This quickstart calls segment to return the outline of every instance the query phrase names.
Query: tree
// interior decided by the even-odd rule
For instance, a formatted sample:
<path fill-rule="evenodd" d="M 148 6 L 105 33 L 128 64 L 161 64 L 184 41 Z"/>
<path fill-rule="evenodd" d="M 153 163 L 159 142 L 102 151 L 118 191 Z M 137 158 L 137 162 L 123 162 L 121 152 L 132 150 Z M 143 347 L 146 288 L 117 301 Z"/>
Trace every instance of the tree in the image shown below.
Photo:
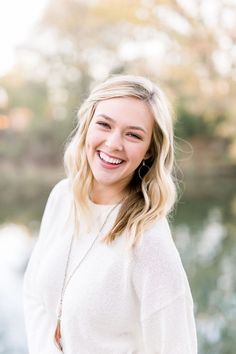
<path fill-rule="evenodd" d="M 73 114 L 75 108 L 87 94 L 92 83 L 114 73 L 130 73 L 146 75 L 161 83 L 168 91 L 176 105 L 182 119 L 200 121 L 192 127 L 192 135 L 205 133 L 227 140 L 231 157 L 236 161 L 236 133 L 234 96 L 236 91 L 235 78 L 235 59 L 236 5 L 232 0 L 216 0 L 212 2 L 197 0 L 186 2 L 182 0 L 131 0 L 127 1 L 117 0 L 110 1 L 106 0 L 91 1 L 79 0 L 51 0 L 36 37 L 26 51 L 37 58 L 34 65 L 27 68 L 27 72 L 36 80 L 46 80 L 51 104 L 58 108 L 66 108 L 66 116 Z M 184 134 L 188 134 L 187 129 Z"/>

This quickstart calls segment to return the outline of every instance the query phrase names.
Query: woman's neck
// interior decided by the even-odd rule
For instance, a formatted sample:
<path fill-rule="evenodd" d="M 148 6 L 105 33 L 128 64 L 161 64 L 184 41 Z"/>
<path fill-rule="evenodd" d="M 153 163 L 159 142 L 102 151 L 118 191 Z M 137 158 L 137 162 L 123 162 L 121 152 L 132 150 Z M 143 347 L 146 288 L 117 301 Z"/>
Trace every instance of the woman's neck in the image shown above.
<path fill-rule="evenodd" d="M 104 187 L 99 185 L 99 186 L 95 184 L 92 189 L 92 191 L 90 197 L 90 198 L 94 203 L 99 204 L 115 204 L 120 202 L 124 197 L 126 193 L 122 190 L 123 191 L 114 191 L 114 188 Z"/>

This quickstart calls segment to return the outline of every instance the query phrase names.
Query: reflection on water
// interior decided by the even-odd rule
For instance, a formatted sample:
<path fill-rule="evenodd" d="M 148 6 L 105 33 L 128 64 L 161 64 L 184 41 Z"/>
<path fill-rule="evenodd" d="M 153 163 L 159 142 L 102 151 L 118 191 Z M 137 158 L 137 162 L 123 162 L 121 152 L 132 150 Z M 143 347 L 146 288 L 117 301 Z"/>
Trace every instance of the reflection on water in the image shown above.
<path fill-rule="evenodd" d="M 189 274 L 195 302 L 199 343 L 200 348 L 202 348 L 201 353 L 233 353 L 233 346 L 229 352 L 219 349 L 219 344 L 222 349 L 222 340 L 224 336 L 224 332 L 228 330 L 228 321 L 231 316 L 234 296 L 233 291 L 234 291 L 235 279 L 233 279 L 233 266 L 226 253 L 224 255 L 224 246 L 227 236 L 227 229 L 223 224 L 222 215 L 219 209 L 214 207 L 210 209 L 202 227 L 197 230 L 193 236 L 191 226 L 178 224 L 175 229 L 176 241 L 179 250 L 184 256 L 184 262 Z M 207 352 L 206 347 L 209 347 Z"/>
<path fill-rule="evenodd" d="M 236 276 L 234 270 L 235 265 L 236 203 L 236 193 L 233 182 L 225 181 L 219 182 L 227 187 L 216 194 L 219 184 L 218 180 L 215 184 L 211 182 L 205 186 L 202 182 L 200 187 L 193 184 L 185 193 L 184 197 L 179 204 L 176 214 L 173 219 L 172 228 L 174 237 L 182 258 L 191 286 L 194 299 L 197 324 L 199 348 L 199 354 L 235 354 L 236 338 L 234 331 L 236 327 Z M 22 308 L 22 280 L 25 267 L 34 243 L 35 237 L 31 237 L 39 220 L 35 220 L 35 210 L 30 217 L 29 208 L 24 215 L 29 215 L 28 221 L 24 219 L 24 223 L 27 227 L 14 224 L 3 224 L 0 230 L 0 272 L 2 285 L 0 295 L 0 354 L 27 354 Z M 36 214 L 41 214 L 43 210 L 39 210 Z"/>
<path fill-rule="evenodd" d="M 235 354 L 236 340 L 235 332 L 236 324 L 236 278 L 234 269 L 236 265 L 235 255 L 236 215 L 236 193 L 234 181 L 221 180 L 216 182 L 212 181 L 206 181 L 206 185 L 199 186 L 192 186 L 192 189 L 188 190 L 184 201 L 180 203 L 176 217 L 174 228 L 175 239 L 189 277 L 194 298 L 197 322 L 199 349 L 199 354 Z M 224 188 L 220 188 L 223 184 Z"/>
<path fill-rule="evenodd" d="M 22 277 L 33 245 L 34 239 L 30 237 L 27 228 L 19 225 L 10 224 L 4 225 L 0 228 L 0 277 L 1 281 L 0 304 L 0 353 L 19 354 L 27 354 L 26 345 L 25 332 L 23 324 L 22 293 Z"/>

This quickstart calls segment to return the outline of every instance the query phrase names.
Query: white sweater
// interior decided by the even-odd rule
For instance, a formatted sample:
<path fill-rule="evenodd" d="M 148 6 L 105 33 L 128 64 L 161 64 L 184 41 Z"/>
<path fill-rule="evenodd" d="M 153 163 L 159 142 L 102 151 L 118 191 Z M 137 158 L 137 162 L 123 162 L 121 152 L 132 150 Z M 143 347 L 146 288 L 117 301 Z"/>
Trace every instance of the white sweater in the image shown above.
<path fill-rule="evenodd" d="M 131 258 L 125 250 L 125 238 L 121 236 L 108 246 L 98 239 L 90 252 L 72 278 L 65 292 L 61 326 L 63 349 L 64 354 L 197 354 L 197 349 L 195 325 L 193 314 L 193 304 L 188 282 L 177 250 L 172 239 L 167 220 L 163 218 L 143 234 L 141 242 Z M 49 197 L 41 224 L 39 239 L 33 251 L 24 279 L 24 300 L 25 318 L 29 350 L 29 354 L 57 354 L 61 353 L 55 346 L 53 338 L 56 325 L 56 317 L 70 241 L 73 232 L 72 197 L 68 180 L 63 180 L 55 186 Z M 89 232 L 84 224 L 79 235 L 73 245 L 69 270 L 69 275 L 95 238 L 112 205 L 98 205 L 91 202 L 91 223 Z M 110 228 L 118 213 L 119 206 L 112 213 L 107 224 L 104 228 L 104 233 Z"/>

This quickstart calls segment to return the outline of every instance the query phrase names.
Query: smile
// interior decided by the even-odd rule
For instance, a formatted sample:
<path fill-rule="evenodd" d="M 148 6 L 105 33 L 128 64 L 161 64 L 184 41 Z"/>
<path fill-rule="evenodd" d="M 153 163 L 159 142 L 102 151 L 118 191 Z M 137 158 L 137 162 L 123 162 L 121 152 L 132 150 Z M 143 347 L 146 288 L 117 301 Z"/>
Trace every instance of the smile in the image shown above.
<path fill-rule="evenodd" d="M 124 160 L 119 159 L 115 158 L 113 158 L 109 156 L 103 152 L 102 151 L 98 151 L 98 154 L 101 160 L 105 162 L 113 165 L 117 165 L 121 164 Z"/>

